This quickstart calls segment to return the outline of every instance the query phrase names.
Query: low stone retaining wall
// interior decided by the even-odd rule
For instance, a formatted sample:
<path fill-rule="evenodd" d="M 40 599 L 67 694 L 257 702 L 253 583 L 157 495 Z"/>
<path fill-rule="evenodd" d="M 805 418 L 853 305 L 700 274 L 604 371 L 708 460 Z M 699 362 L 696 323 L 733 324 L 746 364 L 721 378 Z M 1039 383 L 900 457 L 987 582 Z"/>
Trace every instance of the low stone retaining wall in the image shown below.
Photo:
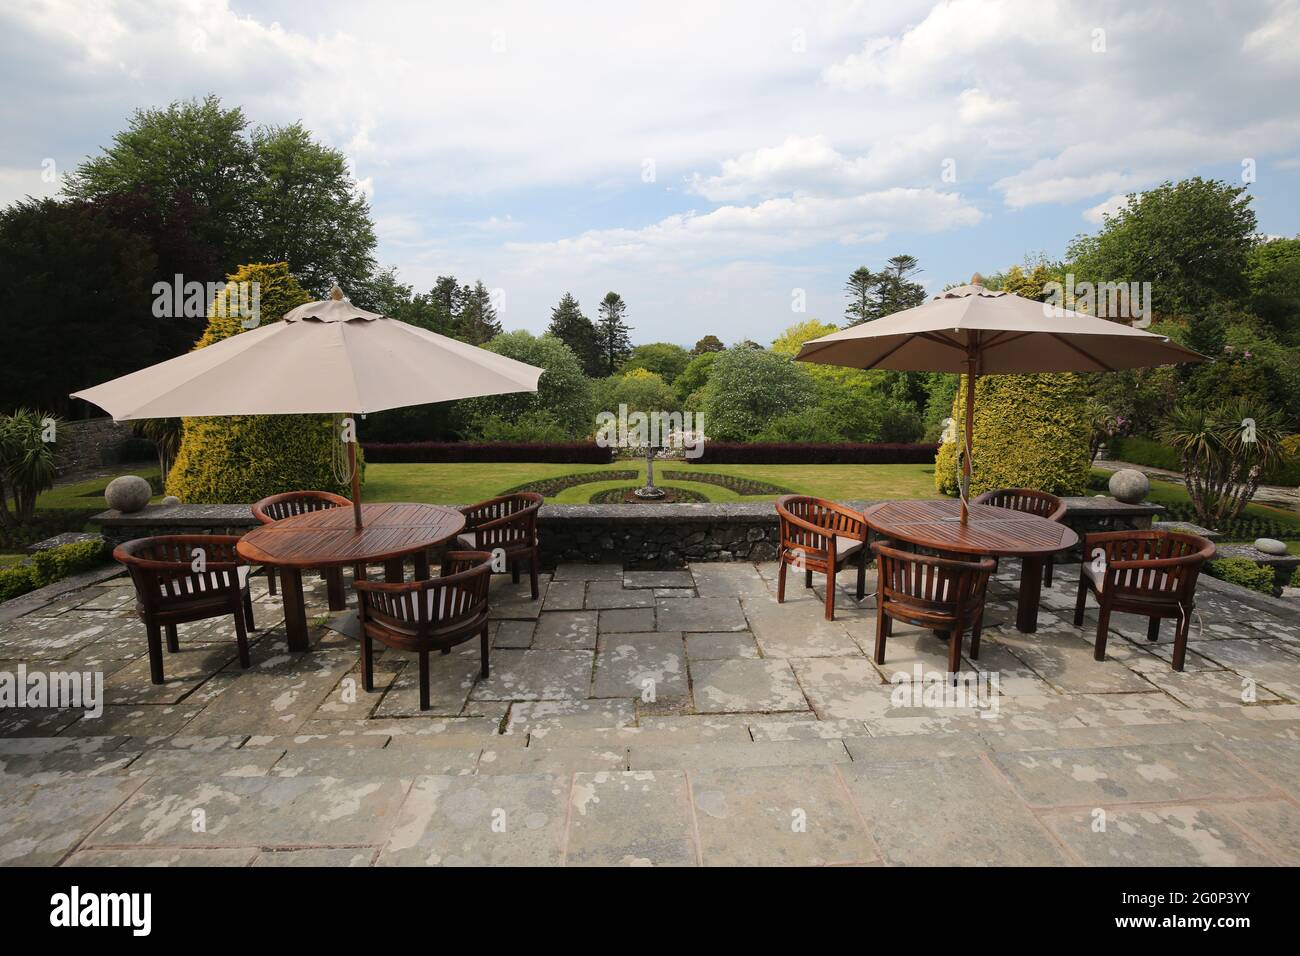
<path fill-rule="evenodd" d="M 123 462 L 124 450 L 134 435 L 129 423 L 118 423 L 107 417 L 66 422 L 58 429 L 55 446 L 55 461 L 58 474 L 61 478 L 75 477 Z"/>
<path fill-rule="evenodd" d="M 772 503 L 550 505 L 542 507 L 538 518 L 545 568 L 562 562 L 615 563 L 631 568 L 677 567 L 691 561 L 764 561 L 776 558 L 779 525 Z M 95 517 L 110 546 L 133 538 L 164 534 L 240 534 L 257 525 L 247 505 L 152 505 L 134 515 L 107 511 Z M 1127 505 L 1108 498 L 1067 498 L 1067 523 L 1081 534 L 1092 531 L 1150 527 L 1153 518 L 1165 513 L 1158 504 Z M 848 506 L 863 509 L 874 501 L 849 501 Z"/>

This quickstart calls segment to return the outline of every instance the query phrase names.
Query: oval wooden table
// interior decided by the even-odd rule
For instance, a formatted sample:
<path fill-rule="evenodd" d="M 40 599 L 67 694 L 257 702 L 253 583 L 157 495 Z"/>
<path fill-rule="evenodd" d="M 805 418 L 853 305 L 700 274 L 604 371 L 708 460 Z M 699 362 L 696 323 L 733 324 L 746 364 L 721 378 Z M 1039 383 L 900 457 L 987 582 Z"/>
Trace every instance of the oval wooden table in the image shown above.
<path fill-rule="evenodd" d="M 1020 631 L 1032 634 L 1036 629 L 1045 558 L 1079 543 L 1078 535 L 1065 524 L 1005 508 L 976 504 L 969 504 L 969 523 L 960 523 L 960 501 L 909 500 L 885 502 L 867 509 L 864 516 L 872 532 L 879 537 L 896 539 L 919 546 L 952 553 L 1020 558 L 1022 565 L 1016 624 Z"/>
<path fill-rule="evenodd" d="M 236 547 L 241 557 L 250 563 L 274 566 L 280 571 L 288 646 L 291 651 L 308 650 L 308 635 L 301 574 L 302 570 L 383 563 L 387 582 L 400 582 L 403 578 L 403 559 L 414 555 L 416 579 L 429 577 L 428 550 L 454 537 L 464 529 L 465 517 L 456 508 L 416 503 L 361 504 L 362 530 L 356 530 L 352 508 L 340 507 L 305 513 L 255 528 L 243 536 Z"/>

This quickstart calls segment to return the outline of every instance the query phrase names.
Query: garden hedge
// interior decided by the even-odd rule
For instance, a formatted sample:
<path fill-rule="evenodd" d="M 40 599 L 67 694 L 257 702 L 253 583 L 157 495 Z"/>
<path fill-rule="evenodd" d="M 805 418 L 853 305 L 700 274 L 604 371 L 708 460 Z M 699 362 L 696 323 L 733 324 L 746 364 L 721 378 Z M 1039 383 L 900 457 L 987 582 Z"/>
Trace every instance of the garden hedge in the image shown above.
<path fill-rule="evenodd" d="M 977 380 L 971 496 L 996 488 L 1025 487 L 1060 495 L 1078 495 L 1087 487 L 1090 471 L 1090 428 L 1085 409 L 1086 397 L 1081 379 L 1072 373 L 1033 375 L 988 375 Z M 943 493 L 955 496 L 960 488 L 956 441 L 939 445 L 935 473 L 936 489 Z M 963 377 L 955 398 L 952 415 L 955 422 L 964 423 L 966 385 Z"/>
<path fill-rule="evenodd" d="M 166 492 L 186 503 L 250 503 L 272 494 L 296 490 L 315 489 L 349 495 L 350 486 L 335 479 L 332 461 L 336 437 L 330 416 L 286 415 L 184 419 L 182 443 L 166 482 Z M 228 278 L 230 282 L 260 282 L 261 325 L 282 320 L 285 312 L 311 299 L 298 284 L 283 263 L 271 265 L 247 265 Z M 213 304 L 206 332 L 195 348 L 201 348 L 243 331 L 238 317 L 229 308 L 223 317 Z"/>
<path fill-rule="evenodd" d="M 933 462 L 938 445 L 927 443 L 735 443 L 714 442 L 705 440 L 702 457 L 690 460 L 694 464 L 916 464 Z"/>
<path fill-rule="evenodd" d="M 63 545 L 42 551 L 34 555 L 29 564 L 22 564 L 0 570 L 0 601 L 5 601 L 96 566 L 103 562 L 106 550 L 103 541 L 84 541 Z"/>
<path fill-rule="evenodd" d="M 1246 558 L 1236 557 L 1213 560 L 1207 563 L 1206 572 L 1213 577 L 1268 595 L 1273 595 L 1275 574 L 1272 568 L 1258 564 Z"/>
<path fill-rule="evenodd" d="M 1181 472 L 1182 464 L 1179 453 L 1171 447 L 1153 439 L 1141 437 L 1117 437 L 1107 440 L 1107 449 L 1111 459 L 1149 467 Z"/>
<path fill-rule="evenodd" d="M 367 461 L 373 463 L 403 463 L 526 462 L 602 464 L 612 461 L 613 448 L 599 446 L 593 442 L 538 443 L 506 442 L 431 442 L 361 443 Z"/>

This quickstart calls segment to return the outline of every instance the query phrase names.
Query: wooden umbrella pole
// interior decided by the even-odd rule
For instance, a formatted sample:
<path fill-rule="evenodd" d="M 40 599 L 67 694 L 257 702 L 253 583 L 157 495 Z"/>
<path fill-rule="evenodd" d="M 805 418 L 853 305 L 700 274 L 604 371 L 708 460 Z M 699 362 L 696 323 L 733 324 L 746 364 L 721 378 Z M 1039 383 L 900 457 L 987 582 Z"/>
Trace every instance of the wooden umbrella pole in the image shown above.
<path fill-rule="evenodd" d="M 964 456 L 963 471 L 964 478 L 961 493 L 961 524 L 967 524 L 969 517 L 967 501 L 971 484 L 972 472 L 972 436 L 974 424 L 974 411 L 977 368 L 975 351 L 972 347 L 968 352 L 965 412 Z"/>
<path fill-rule="evenodd" d="M 357 437 L 355 430 L 355 415 L 352 439 L 348 444 L 348 456 L 351 475 L 351 494 L 353 505 L 355 527 L 357 531 L 362 530 L 362 520 L 360 498 L 360 484 L 356 453 Z"/>

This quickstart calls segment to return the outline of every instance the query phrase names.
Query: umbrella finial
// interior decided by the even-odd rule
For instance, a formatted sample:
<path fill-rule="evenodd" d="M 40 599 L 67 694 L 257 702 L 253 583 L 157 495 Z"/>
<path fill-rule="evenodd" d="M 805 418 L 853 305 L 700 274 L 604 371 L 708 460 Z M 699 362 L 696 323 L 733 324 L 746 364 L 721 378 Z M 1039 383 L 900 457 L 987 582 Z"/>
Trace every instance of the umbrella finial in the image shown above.
<path fill-rule="evenodd" d="M 984 284 L 984 277 L 976 271 L 972 276 L 969 284 L 973 286 L 978 286 L 982 287 Z"/>
<path fill-rule="evenodd" d="M 329 292 L 329 298 L 336 301 L 341 301 L 345 298 L 343 291 L 336 282 L 332 286 Z"/>

